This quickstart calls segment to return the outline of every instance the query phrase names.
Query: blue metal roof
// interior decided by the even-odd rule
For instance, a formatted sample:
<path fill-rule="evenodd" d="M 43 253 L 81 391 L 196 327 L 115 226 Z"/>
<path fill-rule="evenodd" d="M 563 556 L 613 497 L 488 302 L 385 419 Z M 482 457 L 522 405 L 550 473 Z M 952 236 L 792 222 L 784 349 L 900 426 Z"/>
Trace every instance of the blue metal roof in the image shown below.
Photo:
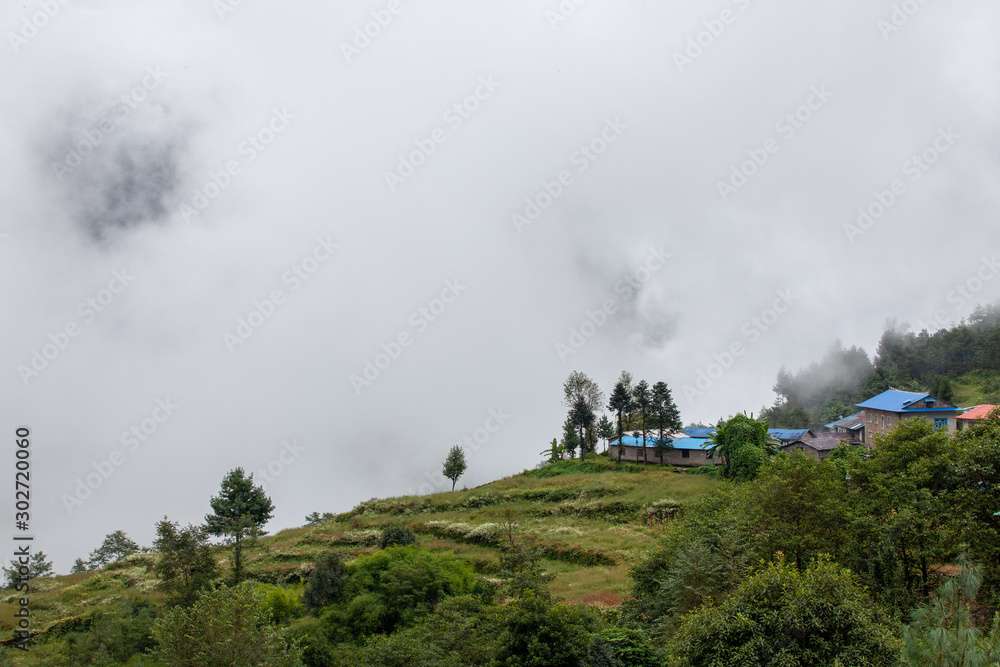
<path fill-rule="evenodd" d="M 714 427 L 686 427 L 682 431 L 691 438 L 707 438 L 714 434 L 717 429 Z"/>
<path fill-rule="evenodd" d="M 811 432 L 810 429 L 768 429 L 768 434 L 780 440 L 799 440 L 803 438 Z"/>
<path fill-rule="evenodd" d="M 847 426 L 858 419 L 863 415 L 863 410 L 856 413 L 843 418 L 839 420 L 830 423 L 826 427 Z"/>
<path fill-rule="evenodd" d="M 857 405 L 857 407 L 887 411 L 896 412 L 903 412 L 906 407 L 929 396 L 927 393 L 911 392 L 890 389 Z"/>
<path fill-rule="evenodd" d="M 673 448 L 678 449 L 699 449 L 704 450 L 710 448 L 707 438 L 680 437 L 667 439 L 673 444 Z M 622 436 L 622 443 L 626 446 L 642 447 L 642 437 Z M 646 448 L 655 448 L 657 437 L 647 434 L 646 443 Z"/>

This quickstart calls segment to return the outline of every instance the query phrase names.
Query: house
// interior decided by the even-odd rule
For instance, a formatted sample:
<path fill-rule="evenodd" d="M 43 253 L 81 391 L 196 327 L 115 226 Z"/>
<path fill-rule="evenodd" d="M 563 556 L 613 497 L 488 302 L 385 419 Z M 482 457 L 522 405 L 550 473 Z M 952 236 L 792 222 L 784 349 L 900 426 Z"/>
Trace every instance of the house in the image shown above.
<path fill-rule="evenodd" d="M 967 409 L 964 413 L 956 417 L 957 426 L 957 430 L 960 431 L 966 427 L 982 421 L 994 410 L 1000 406 L 989 404 L 984 404 Z"/>
<path fill-rule="evenodd" d="M 864 443 L 865 412 L 861 411 L 854 414 L 832 422 L 824 426 L 824 432 L 828 433 L 834 437 L 853 442 Z"/>
<path fill-rule="evenodd" d="M 797 441 L 803 441 L 815 439 L 817 436 L 811 429 L 768 429 L 768 435 L 780 441 L 782 445 Z"/>
<path fill-rule="evenodd" d="M 843 439 L 827 434 L 808 440 L 799 440 L 787 442 L 781 446 L 781 450 L 790 454 L 794 452 L 801 452 L 809 456 L 820 459 L 828 458 L 834 450 L 841 446 L 846 444 Z"/>
<path fill-rule="evenodd" d="M 683 432 L 686 436 L 694 438 L 709 438 L 717 431 L 716 427 L 684 427 Z"/>
<path fill-rule="evenodd" d="M 685 467 L 699 466 L 712 463 L 722 463 L 711 458 L 707 453 L 711 446 L 708 438 L 698 438 L 683 436 L 669 438 L 670 445 L 662 451 L 662 464 Z M 655 446 L 657 437 L 647 433 L 646 446 L 642 447 L 642 437 L 624 435 L 620 445 L 617 438 L 612 439 L 608 447 L 608 458 L 617 461 L 619 448 L 623 449 L 621 461 L 660 464 L 660 454 Z"/>
<path fill-rule="evenodd" d="M 962 410 L 956 406 L 926 393 L 910 392 L 890 389 L 857 405 L 865 411 L 866 446 L 871 446 L 871 435 L 887 433 L 898 425 L 902 420 L 915 417 L 932 421 L 936 429 L 944 429 L 951 433 L 956 432 L 956 418 Z"/>

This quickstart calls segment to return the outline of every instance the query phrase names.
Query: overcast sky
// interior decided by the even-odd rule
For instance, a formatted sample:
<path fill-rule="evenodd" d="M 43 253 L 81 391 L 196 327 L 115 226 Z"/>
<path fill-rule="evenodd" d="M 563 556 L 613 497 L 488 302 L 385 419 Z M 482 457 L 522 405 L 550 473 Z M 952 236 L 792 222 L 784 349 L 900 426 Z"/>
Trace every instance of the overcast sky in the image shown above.
<path fill-rule="evenodd" d="M 994 265 L 1000 230 L 1000 7 L 991 0 L 931 3 L 848 0 L 817 5 L 786 0 L 451 2 L 143 2 L 29 0 L 4 5 L 0 132 L 3 214 L 0 218 L 0 423 L 8 488 L 0 511 L 12 515 L 15 428 L 31 428 L 31 532 L 62 573 L 116 528 L 149 545 L 157 519 L 199 523 L 229 468 L 278 471 L 265 487 L 277 507 L 269 531 L 300 525 L 309 511 L 341 512 L 368 498 L 440 489 L 440 464 L 451 445 L 468 439 L 468 487 L 534 466 L 563 423 L 562 382 L 573 369 L 588 373 L 607 393 L 620 371 L 671 386 L 686 424 L 770 405 L 775 372 L 816 361 L 836 339 L 873 350 L 887 318 L 944 327 L 1000 296 Z"/>

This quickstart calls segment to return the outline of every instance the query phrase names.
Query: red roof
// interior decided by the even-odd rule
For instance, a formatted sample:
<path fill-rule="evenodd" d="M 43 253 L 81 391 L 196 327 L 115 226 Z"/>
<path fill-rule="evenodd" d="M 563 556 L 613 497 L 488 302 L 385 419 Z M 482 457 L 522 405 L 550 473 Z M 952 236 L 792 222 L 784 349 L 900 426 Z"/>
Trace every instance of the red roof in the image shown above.
<path fill-rule="evenodd" d="M 992 410 L 1000 406 L 987 404 L 983 404 L 975 407 L 958 416 L 957 419 L 970 420 L 976 420 L 985 419 Z"/>

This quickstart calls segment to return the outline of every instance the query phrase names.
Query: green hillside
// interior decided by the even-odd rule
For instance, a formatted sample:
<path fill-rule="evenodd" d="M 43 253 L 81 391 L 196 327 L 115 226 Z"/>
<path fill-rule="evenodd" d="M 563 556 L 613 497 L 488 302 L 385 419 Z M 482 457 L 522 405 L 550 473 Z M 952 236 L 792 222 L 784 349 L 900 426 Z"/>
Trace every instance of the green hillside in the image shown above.
<path fill-rule="evenodd" d="M 549 589 L 570 605 L 616 606 L 629 591 L 628 570 L 661 536 L 666 524 L 683 504 L 717 483 L 713 478 L 681 469 L 612 462 L 594 456 L 586 462 L 565 460 L 468 490 L 368 501 L 325 522 L 287 530 L 260 540 L 247 559 L 247 571 L 252 580 L 294 587 L 311 570 L 318 555 L 335 548 L 348 559 L 376 551 L 382 529 L 389 524 L 403 524 L 416 533 L 422 547 L 436 552 L 450 552 L 488 579 L 498 572 L 497 540 L 504 515 L 516 517 L 518 533 L 536 544 L 543 554 L 542 567 L 555 575 Z M 30 654 L 17 653 L 18 665 L 48 665 L 55 655 L 65 655 L 67 633 L 86 629 L 94 612 L 122 600 L 145 601 L 157 607 L 165 601 L 150 567 L 158 557 L 157 553 L 136 554 L 101 570 L 32 581 L 31 605 L 38 634 Z M 0 605 L 0 626 L 7 637 L 12 628 L 17 595 L 7 590 Z M 221 546 L 213 550 L 225 572 L 230 551 Z"/>

